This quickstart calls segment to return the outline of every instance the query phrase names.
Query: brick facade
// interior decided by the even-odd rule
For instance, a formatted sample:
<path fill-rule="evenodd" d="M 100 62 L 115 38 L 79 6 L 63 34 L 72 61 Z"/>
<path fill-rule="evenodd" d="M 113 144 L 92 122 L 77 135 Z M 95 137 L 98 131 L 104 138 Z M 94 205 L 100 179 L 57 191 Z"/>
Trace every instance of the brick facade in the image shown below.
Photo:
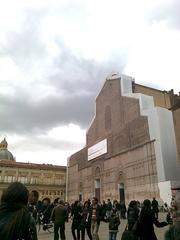
<path fill-rule="evenodd" d="M 147 117 L 140 115 L 139 100 L 129 97 L 121 96 L 121 88 L 120 79 L 114 79 L 112 80 L 106 80 L 105 84 L 96 99 L 96 111 L 95 116 L 91 125 L 87 132 L 87 143 L 85 148 L 71 156 L 68 171 L 68 200 L 71 201 L 76 200 L 81 193 L 83 199 L 92 198 L 95 194 L 95 187 L 97 179 L 100 183 L 100 200 L 109 198 L 114 199 L 120 199 L 120 188 L 124 188 L 125 197 L 126 203 L 132 199 L 137 199 L 142 200 L 146 197 L 159 197 L 157 181 L 157 175 L 154 150 L 154 142 L 150 140 Z M 92 160 L 88 161 L 87 156 L 87 149 L 107 137 L 108 149 L 107 153 Z"/>

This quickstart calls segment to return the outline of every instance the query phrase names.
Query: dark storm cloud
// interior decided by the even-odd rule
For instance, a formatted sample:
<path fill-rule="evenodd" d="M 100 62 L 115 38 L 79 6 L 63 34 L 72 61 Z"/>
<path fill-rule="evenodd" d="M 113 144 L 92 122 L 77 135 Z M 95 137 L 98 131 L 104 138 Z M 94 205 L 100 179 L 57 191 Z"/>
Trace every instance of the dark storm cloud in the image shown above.
<path fill-rule="evenodd" d="M 38 132 L 51 129 L 51 128 L 59 125 L 63 125 L 74 122 L 83 125 L 88 122 L 88 120 L 92 111 L 93 107 L 85 104 L 90 102 L 89 97 L 81 96 L 73 98 L 62 99 L 54 96 L 50 96 L 50 97 L 41 101 L 37 102 L 36 105 L 31 103 L 27 100 L 23 98 L 17 98 L 12 101 L 8 99 L 2 99 L 0 104 L 1 108 L 1 119 L 0 121 L 1 129 L 12 132 L 17 133 L 27 132 L 31 131 Z"/>
<path fill-rule="evenodd" d="M 52 70 L 52 74 L 49 79 L 51 86 L 55 87 L 57 92 L 63 92 L 63 96 L 52 95 L 37 101 L 33 101 L 33 85 L 32 88 L 32 92 L 27 94 L 28 98 L 20 89 L 16 88 L 16 96 L 10 98 L 4 97 L 0 97 L 0 116 L 1 114 L 0 123 L 1 129 L 7 132 L 15 133 L 40 132 L 51 129 L 53 127 L 60 125 L 65 125 L 70 123 L 74 123 L 86 128 L 90 122 L 92 117 L 93 117 L 95 105 L 95 98 L 99 91 L 102 84 L 105 80 L 105 78 L 112 70 L 116 65 L 119 71 L 123 68 L 120 61 L 117 63 L 107 63 L 103 65 L 97 63 L 93 61 L 89 61 L 82 59 L 77 59 L 74 55 L 67 56 L 68 52 L 66 50 L 66 63 L 64 59 L 64 63 L 65 67 L 61 65 L 60 71 L 53 75 L 53 67 Z M 61 60 L 61 56 L 55 63 L 56 65 Z M 69 58 L 71 58 L 71 62 L 69 62 Z"/>
<path fill-rule="evenodd" d="M 121 72 L 125 66 L 127 54 L 126 50 L 118 50 L 109 57 L 110 61 L 98 62 L 92 59 L 88 60 L 82 57 L 78 57 L 72 53 L 70 49 L 66 47 L 61 38 L 56 36 L 55 42 L 60 51 L 59 55 L 55 57 L 48 68 L 48 74 L 44 65 L 44 72 L 41 73 L 41 79 L 33 79 L 34 82 L 30 89 L 23 89 L 20 81 L 15 84 L 12 81 L 16 95 L 12 96 L 8 96 L 0 95 L 0 134 L 17 133 L 15 134 L 40 133 L 45 132 L 53 127 L 74 123 L 86 128 L 90 123 L 94 113 L 95 103 L 95 98 L 107 76 L 114 70 Z M 21 31 L 8 33 L 7 38 L 7 43 L 0 47 L 0 56 L 9 56 L 13 61 L 29 78 L 34 65 L 38 61 L 43 61 L 44 58 L 48 58 L 46 47 L 43 43 L 40 28 L 41 20 L 46 14 L 46 9 L 39 11 L 27 10 L 25 16 Z M 48 96 L 36 100 L 36 94 L 37 87 L 40 97 L 44 90 L 40 88 L 41 85 L 46 86 L 46 89 L 51 88 L 55 89 L 55 93 L 48 94 Z"/>
<path fill-rule="evenodd" d="M 174 28 L 180 30 L 180 1 L 178 0 L 172 0 L 167 3 L 167 2 L 163 4 L 158 5 L 157 7 L 152 9 L 147 16 L 149 21 L 152 23 L 161 22 L 159 21 L 164 21 L 164 20 L 168 22 L 169 26 L 169 27 Z"/>

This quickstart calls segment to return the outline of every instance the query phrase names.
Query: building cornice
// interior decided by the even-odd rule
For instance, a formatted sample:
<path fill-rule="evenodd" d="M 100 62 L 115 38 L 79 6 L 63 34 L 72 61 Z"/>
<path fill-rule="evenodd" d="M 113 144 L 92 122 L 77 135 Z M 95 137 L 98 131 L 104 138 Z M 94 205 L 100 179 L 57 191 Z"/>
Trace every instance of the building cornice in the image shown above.
<path fill-rule="evenodd" d="M 41 164 L 31 163 L 15 162 L 0 161 L 0 167 L 6 167 L 21 168 L 43 170 L 66 170 L 66 166 L 61 166 L 49 164 Z"/>

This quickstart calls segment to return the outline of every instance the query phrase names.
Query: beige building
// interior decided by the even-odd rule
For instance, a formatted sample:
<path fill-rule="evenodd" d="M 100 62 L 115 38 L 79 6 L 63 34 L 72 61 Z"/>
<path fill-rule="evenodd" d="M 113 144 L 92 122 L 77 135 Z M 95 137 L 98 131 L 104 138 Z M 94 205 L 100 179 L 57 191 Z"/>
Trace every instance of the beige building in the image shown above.
<path fill-rule="evenodd" d="M 18 181 L 26 185 L 26 186 L 30 191 L 34 190 L 38 191 L 40 201 L 46 197 L 50 198 L 52 201 L 57 198 L 65 199 L 66 191 L 66 167 L 62 166 L 58 166 L 47 164 L 40 164 L 28 163 L 16 162 L 12 154 L 7 148 L 8 145 L 5 139 L 0 143 L 0 197 L 2 192 L 9 184 L 13 182 Z"/>
<path fill-rule="evenodd" d="M 115 74 L 107 78 L 101 90 L 96 99 L 95 115 L 87 132 L 86 139 L 86 146 L 78 152 L 71 156 L 68 161 L 67 178 L 67 197 L 69 201 L 73 201 L 79 198 L 84 200 L 96 196 L 101 200 L 109 198 L 128 202 L 133 199 L 141 201 L 145 199 L 155 197 L 158 199 L 169 203 L 171 199 L 171 188 L 179 185 L 180 161 L 180 96 L 174 94 L 172 90 L 169 92 L 159 90 L 136 84 L 133 78 L 123 75 Z"/>

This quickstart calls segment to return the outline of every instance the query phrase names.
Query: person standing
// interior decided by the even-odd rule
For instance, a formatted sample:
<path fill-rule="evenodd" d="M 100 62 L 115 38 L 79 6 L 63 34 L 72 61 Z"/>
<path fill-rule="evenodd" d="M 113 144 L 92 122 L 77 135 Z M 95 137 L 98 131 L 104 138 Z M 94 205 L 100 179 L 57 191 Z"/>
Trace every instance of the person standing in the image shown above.
<path fill-rule="evenodd" d="M 180 240 L 180 211 L 179 214 L 175 214 L 177 215 L 173 217 L 173 221 L 170 225 L 169 229 L 165 232 L 165 240 Z"/>
<path fill-rule="evenodd" d="M 121 218 L 120 207 L 120 203 L 116 200 L 114 200 L 113 205 L 114 208 L 116 208 L 119 218 Z"/>
<path fill-rule="evenodd" d="M 101 208 L 102 216 L 102 217 L 105 222 L 107 218 L 107 213 L 106 215 L 107 209 L 107 205 L 104 199 L 102 202 Z"/>
<path fill-rule="evenodd" d="M 157 218 L 158 220 L 158 211 L 159 213 L 158 201 L 154 198 L 156 197 L 154 197 L 151 204 L 153 212 L 154 212 L 156 220 Z"/>
<path fill-rule="evenodd" d="M 107 213 L 106 211 L 107 217 L 108 219 L 111 213 L 112 208 L 112 204 L 110 200 L 111 199 L 107 199 L 107 205 L 106 203 L 107 209 Z"/>
<path fill-rule="evenodd" d="M 51 219 L 54 223 L 54 240 L 59 240 L 59 230 L 60 232 L 60 236 L 61 240 L 65 240 L 65 222 L 68 221 L 68 214 L 66 208 L 65 209 L 63 200 L 59 200 L 59 204 L 57 206 L 56 205 L 52 211 L 51 218 Z"/>
<path fill-rule="evenodd" d="M 42 210 L 43 220 L 42 218 L 43 224 L 48 224 L 50 221 L 51 214 L 52 212 L 52 208 L 50 203 L 50 199 L 48 198 L 44 198 L 42 202 Z"/>
<path fill-rule="evenodd" d="M 35 222 L 27 208 L 28 200 L 29 193 L 27 189 L 22 183 L 18 182 L 13 182 L 15 183 L 10 184 L 7 189 L 3 192 L 1 199 L 0 210 L 0 239 L 5 240 L 23 239 L 26 240 L 37 240 L 37 234 Z"/>
<path fill-rule="evenodd" d="M 116 208 L 112 208 L 109 218 L 109 240 L 116 240 L 117 235 L 118 231 L 118 227 L 120 224 L 120 219 Z"/>
<path fill-rule="evenodd" d="M 30 192 L 29 197 L 28 203 L 28 207 L 29 213 L 30 211 L 33 218 L 34 218 L 35 222 L 37 222 L 38 214 L 38 210 L 37 205 L 39 197 L 39 193 L 35 190 L 34 190 Z"/>
<path fill-rule="evenodd" d="M 122 219 L 126 219 L 126 206 L 124 201 L 120 201 L 120 209 L 121 217 Z"/>
<path fill-rule="evenodd" d="M 98 234 L 101 218 L 101 207 L 98 203 L 98 200 L 95 196 L 92 200 L 92 218 L 91 227 L 92 239 L 95 240 L 99 240 L 99 236 Z"/>
<path fill-rule="evenodd" d="M 140 240 L 157 240 L 157 238 L 155 234 L 153 225 L 154 223 L 156 227 L 160 228 L 168 225 L 168 223 L 166 222 L 160 222 L 155 218 L 153 210 L 151 208 L 151 202 L 149 199 L 145 199 L 147 200 L 144 200 L 142 209 L 140 213 L 139 222 L 137 227 L 138 231 L 137 229 L 138 236 L 140 237 Z"/>
<path fill-rule="evenodd" d="M 171 207 L 170 212 L 171 216 L 169 220 L 170 220 L 170 226 L 168 230 L 166 231 L 165 236 L 165 240 L 180 240 L 180 192 L 176 192 L 176 194 L 172 203 L 171 202 Z"/>
<path fill-rule="evenodd" d="M 90 204 L 90 202 L 89 201 L 85 201 L 83 208 L 82 217 L 81 227 L 82 235 L 82 240 L 85 240 L 85 229 L 90 240 L 92 240 L 91 227 L 91 226 L 92 210 Z"/>
<path fill-rule="evenodd" d="M 82 214 L 82 208 L 79 201 L 75 201 L 73 205 L 72 204 L 71 214 L 72 222 L 71 229 L 73 237 L 74 240 L 80 240 L 80 232 L 81 228 Z M 76 233 L 77 231 L 77 235 Z"/>
<path fill-rule="evenodd" d="M 137 204 L 138 203 L 134 200 L 132 200 L 129 204 L 127 212 L 128 229 L 128 230 L 132 230 L 133 227 L 137 220 L 139 216 L 139 210 Z"/>

